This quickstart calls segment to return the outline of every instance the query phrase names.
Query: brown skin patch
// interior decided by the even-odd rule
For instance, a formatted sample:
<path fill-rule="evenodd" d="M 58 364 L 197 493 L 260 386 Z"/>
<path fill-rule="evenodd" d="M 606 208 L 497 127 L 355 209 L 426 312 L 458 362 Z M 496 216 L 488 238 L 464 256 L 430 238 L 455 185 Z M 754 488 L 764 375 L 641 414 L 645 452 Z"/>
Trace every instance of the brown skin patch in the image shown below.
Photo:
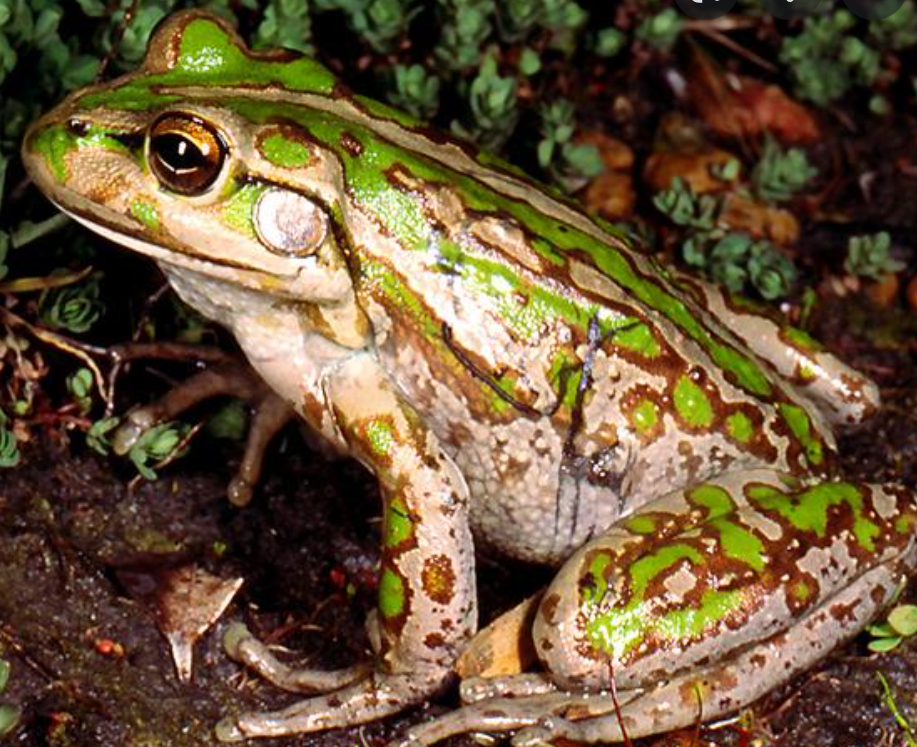
<path fill-rule="evenodd" d="M 441 634 L 436 632 L 431 632 L 425 637 L 424 642 L 427 647 L 431 649 L 436 649 L 444 647 L 446 643 L 445 637 Z"/>
<path fill-rule="evenodd" d="M 829 613 L 833 619 L 841 623 L 851 623 L 855 621 L 856 617 L 855 610 L 860 604 L 860 600 L 855 600 L 848 604 L 835 604 L 830 606 Z"/>
<path fill-rule="evenodd" d="M 546 622 L 551 625 L 555 625 L 557 621 L 555 616 L 561 599 L 559 594 L 554 593 L 545 597 L 539 606 L 539 613 Z"/>
<path fill-rule="evenodd" d="M 445 554 L 439 554 L 425 559 L 421 575 L 422 585 L 424 592 L 428 598 L 435 602 L 446 605 L 452 601 L 456 577 L 451 560 Z"/>
<path fill-rule="evenodd" d="M 343 132 L 340 137 L 340 144 L 348 154 L 355 158 L 361 156 L 364 150 L 363 144 L 352 134 L 348 132 Z"/>
<path fill-rule="evenodd" d="M 870 591 L 870 597 L 874 605 L 878 606 L 883 603 L 886 597 L 887 590 L 882 585 L 875 585 Z"/>

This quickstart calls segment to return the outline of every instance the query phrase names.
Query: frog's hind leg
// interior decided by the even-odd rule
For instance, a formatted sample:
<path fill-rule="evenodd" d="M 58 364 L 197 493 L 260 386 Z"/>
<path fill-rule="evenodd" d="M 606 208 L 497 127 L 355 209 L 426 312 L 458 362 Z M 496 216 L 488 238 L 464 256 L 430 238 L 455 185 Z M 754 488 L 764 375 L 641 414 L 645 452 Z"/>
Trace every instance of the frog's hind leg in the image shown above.
<path fill-rule="evenodd" d="M 427 745 L 459 732 L 519 730 L 513 744 L 533 745 L 559 736 L 582 743 L 610 742 L 667 731 L 740 709 L 807 667 L 858 632 L 893 597 L 906 573 L 917 565 L 917 510 L 913 496 L 901 488 L 838 482 L 805 486 L 772 469 L 732 473 L 656 500 L 573 554 L 545 593 L 532 626 L 533 642 L 553 688 L 526 694 L 509 680 L 467 690 L 480 700 L 441 720 L 414 727 L 398 745 Z M 613 682 L 618 692 L 619 712 L 609 691 Z"/>
<path fill-rule="evenodd" d="M 584 744 L 623 742 L 625 733 L 631 739 L 679 729 L 733 712 L 753 702 L 778 684 L 791 678 L 830 652 L 837 643 L 855 635 L 872 618 L 877 606 L 861 599 L 862 591 L 858 584 L 804 619 L 804 642 L 793 629 L 754 646 L 732 660 L 677 676 L 644 689 L 626 689 L 613 695 L 607 690 L 572 689 L 518 696 L 513 692 L 513 683 L 498 679 L 480 691 L 491 689 L 506 693 L 506 697 L 484 698 L 433 721 L 412 727 L 405 736 L 387 747 L 422 747 L 462 733 L 518 731 L 512 741 L 513 747 L 534 747 L 561 738 Z M 863 578 L 866 589 L 883 589 L 883 597 L 896 586 L 880 567 Z"/>
<path fill-rule="evenodd" d="M 803 331 L 780 321 L 765 308 L 758 308 L 746 299 L 726 297 L 719 287 L 679 274 L 678 280 L 708 312 L 735 335 L 760 358 L 772 364 L 782 377 L 793 382 L 798 389 L 808 395 L 827 419 L 834 424 L 850 424 L 862 421 L 877 410 L 879 403 L 879 390 L 872 380 L 822 348 L 820 344 Z"/>

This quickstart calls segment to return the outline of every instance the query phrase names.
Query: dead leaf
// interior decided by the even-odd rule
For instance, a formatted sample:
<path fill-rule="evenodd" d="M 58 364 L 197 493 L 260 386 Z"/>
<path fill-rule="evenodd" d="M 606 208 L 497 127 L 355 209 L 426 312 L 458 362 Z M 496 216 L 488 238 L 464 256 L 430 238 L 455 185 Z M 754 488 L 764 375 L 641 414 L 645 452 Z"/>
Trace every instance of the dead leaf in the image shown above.
<path fill-rule="evenodd" d="M 689 87 L 689 95 L 699 115 L 710 129 L 722 136 L 742 138 L 756 138 L 767 132 L 784 144 L 800 144 L 813 143 L 821 137 L 821 131 L 815 116 L 804 106 L 790 97 L 781 87 L 746 76 L 723 75 L 709 59 L 698 54 L 694 59 Z"/>
<path fill-rule="evenodd" d="M 767 238 L 776 245 L 791 246 L 798 240 L 800 233 L 800 226 L 795 216 L 787 210 L 755 201 L 747 197 L 735 193 L 731 193 L 725 196 L 723 208 L 719 216 L 718 222 L 725 227 L 738 231 L 746 231 L 755 238 Z"/>
<path fill-rule="evenodd" d="M 190 681 L 192 673 L 193 645 L 222 615 L 243 584 L 243 578 L 221 579 L 192 564 L 166 570 L 159 574 L 160 588 L 155 612 L 158 626 L 169 643 L 178 678 L 183 682 Z"/>
<path fill-rule="evenodd" d="M 671 188 L 672 179 L 678 177 L 691 187 L 695 194 L 701 194 L 721 192 L 729 188 L 731 183 L 715 177 L 713 173 L 714 168 L 738 160 L 733 154 L 721 149 L 710 148 L 696 151 L 676 150 L 663 150 L 654 152 L 648 157 L 644 170 L 643 179 L 652 192 L 656 192 Z"/>
<path fill-rule="evenodd" d="M 587 207 L 609 220 L 614 221 L 628 218 L 632 216 L 634 210 L 636 199 L 632 176 L 628 173 L 604 172 L 590 182 L 583 193 L 583 199 Z"/>

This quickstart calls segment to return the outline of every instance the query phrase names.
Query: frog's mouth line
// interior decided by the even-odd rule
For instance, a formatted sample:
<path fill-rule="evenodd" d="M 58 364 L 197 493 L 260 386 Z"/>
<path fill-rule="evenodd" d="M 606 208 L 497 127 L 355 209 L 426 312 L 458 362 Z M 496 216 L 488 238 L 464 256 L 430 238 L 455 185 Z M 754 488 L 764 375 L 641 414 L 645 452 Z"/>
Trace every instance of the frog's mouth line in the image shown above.
<path fill-rule="evenodd" d="M 127 231 L 124 227 L 111 225 L 101 220 L 88 218 L 71 209 L 66 208 L 56 201 L 52 200 L 57 208 L 74 220 L 107 240 L 153 259 L 158 263 L 185 268 L 204 275 L 229 282 L 242 284 L 257 290 L 263 290 L 269 283 L 269 279 L 262 270 L 236 262 L 193 256 L 183 252 L 167 248 L 152 242 L 146 241 Z"/>

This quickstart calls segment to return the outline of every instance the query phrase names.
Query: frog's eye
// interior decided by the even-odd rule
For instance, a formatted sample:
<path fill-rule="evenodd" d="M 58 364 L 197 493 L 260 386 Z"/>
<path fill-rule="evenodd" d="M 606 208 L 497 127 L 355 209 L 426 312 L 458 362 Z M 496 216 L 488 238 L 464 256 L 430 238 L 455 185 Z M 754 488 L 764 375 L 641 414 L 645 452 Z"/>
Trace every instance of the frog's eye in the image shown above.
<path fill-rule="evenodd" d="M 323 207 L 300 193 L 276 187 L 272 187 L 265 190 L 256 203 L 253 215 L 256 232 L 261 242 L 273 253 L 285 256 L 300 257 L 309 256 L 317 251 L 324 241 L 328 230 L 328 217 Z"/>
<path fill-rule="evenodd" d="M 202 194 L 216 181 L 222 170 L 227 152 L 223 140 L 213 127 L 200 119 L 184 114 L 167 114 L 157 120 L 148 131 L 147 146 L 148 161 L 155 176 L 167 189 L 182 195 L 193 196 Z"/>

